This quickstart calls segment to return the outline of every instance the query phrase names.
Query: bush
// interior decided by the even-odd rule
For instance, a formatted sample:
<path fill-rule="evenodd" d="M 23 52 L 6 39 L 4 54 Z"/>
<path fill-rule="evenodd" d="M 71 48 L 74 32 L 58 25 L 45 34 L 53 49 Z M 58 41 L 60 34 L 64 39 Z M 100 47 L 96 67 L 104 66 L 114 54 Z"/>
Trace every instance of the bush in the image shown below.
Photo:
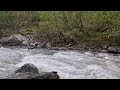
<path fill-rule="evenodd" d="M 70 42 L 73 44 L 83 44 L 81 43 L 87 44 L 85 43 L 90 44 L 87 46 L 94 45 L 100 46 L 97 44 L 105 45 L 103 44 L 109 43 L 113 43 L 119 45 L 119 41 L 118 37 L 120 37 L 120 15 L 120 11 L 18 11 L 1 11 L 0 14 L 0 30 L 3 30 L 0 32 L 0 36 L 8 36 L 12 34 L 20 33 L 26 33 L 31 32 L 35 33 L 36 38 L 43 42 L 50 42 L 54 44 L 56 46 L 63 46 L 69 44 Z"/>

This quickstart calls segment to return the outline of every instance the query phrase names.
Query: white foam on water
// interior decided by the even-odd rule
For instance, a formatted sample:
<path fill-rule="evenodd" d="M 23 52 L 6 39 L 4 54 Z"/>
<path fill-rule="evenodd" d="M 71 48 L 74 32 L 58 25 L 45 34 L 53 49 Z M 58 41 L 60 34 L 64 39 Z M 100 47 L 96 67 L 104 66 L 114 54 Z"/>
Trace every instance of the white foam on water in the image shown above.
<path fill-rule="evenodd" d="M 24 49 L 13 49 L 5 48 L 1 47 L 0 50 L 0 78 L 4 77 L 9 74 L 11 73 L 9 72 L 11 72 L 16 68 L 15 65 L 16 64 L 22 61 L 21 59 L 26 56 L 29 55 L 28 51 Z"/>
<path fill-rule="evenodd" d="M 60 76 L 61 79 L 119 79 L 120 77 L 120 56 L 114 56 L 110 54 L 102 53 L 100 53 L 94 54 L 90 52 L 80 53 L 82 52 L 72 51 L 59 51 L 41 50 L 36 50 L 18 49 L 0 48 L 0 78 L 2 78 L 9 74 L 12 70 L 13 71 L 18 68 L 27 63 L 31 63 L 37 66 L 40 71 L 40 72 L 44 72 L 57 71 Z"/>
<path fill-rule="evenodd" d="M 104 60 L 104 58 L 99 57 L 99 54 L 94 55 L 94 54 L 88 52 L 84 53 L 81 53 L 73 51 L 59 51 L 51 55 L 45 55 L 41 54 L 41 53 L 36 55 L 30 56 L 25 57 L 21 63 L 17 64 L 18 67 L 20 67 L 26 63 L 32 63 L 38 67 L 40 71 L 57 71 L 61 78 L 64 79 L 113 79 L 111 78 L 116 79 L 120 78 L 119 73 L 120 75 L 120 70 L 117 66 L 113 59 L 113 62 L 115 63 L 108 63 L 111 62 L 111 58 L 110 60 L 108 59 Z M 103 57 L 107 57 L 105 56 L 111 57 L 108 55 L 103 55 Z M 117 57 L 111 56 L 115 59 Z"/>

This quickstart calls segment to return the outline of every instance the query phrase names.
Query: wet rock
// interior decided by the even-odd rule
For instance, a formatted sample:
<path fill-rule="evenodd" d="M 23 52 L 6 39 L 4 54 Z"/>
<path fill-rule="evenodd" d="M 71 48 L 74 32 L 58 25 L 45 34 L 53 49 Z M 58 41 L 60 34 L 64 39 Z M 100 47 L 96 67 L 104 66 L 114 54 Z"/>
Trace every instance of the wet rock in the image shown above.
<path fill-rule="evenodd" d="M 107 50 L 108 53 L 118 54 L 119 52 L 119 50 L 115 47 L 108 47 Z"/>
<path fill-rule="evenodd" d="M 15 73 L 22 73 L 26 72 L 39 73 L 39 72 L 38 68 L 34 65 L 30 63 L 26 63 L 28 64 L 24 64 L 22 67 L 15 71 Z"/>
<path fill-rule="evenodd" d="M 38 68 L 34 65 L 30 63 L 28 63 L 22 66 L 22 67 L 17 70 L 7 78 L 5 79 L 59 79 L 60 78 L 56 71 L 48 72 L 41 72 L 40 74 Z"/>
<path fill-rule="evenodd" d="M 60 79 L 60 78 L 56 71 L 51 71 L 53 72 L 44 72 L 40 74 L 37 78 L 38 79 Z"/>

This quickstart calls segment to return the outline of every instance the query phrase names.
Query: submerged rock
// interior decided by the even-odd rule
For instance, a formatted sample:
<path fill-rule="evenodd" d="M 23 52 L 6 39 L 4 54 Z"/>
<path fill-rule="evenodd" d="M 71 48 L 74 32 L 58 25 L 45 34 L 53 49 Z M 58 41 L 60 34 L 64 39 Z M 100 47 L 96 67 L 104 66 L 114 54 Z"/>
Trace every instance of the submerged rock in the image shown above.
<path fill-rule="evenodd" d="M 28 63 L 22 66 L 22 67 L 17 70 L 7 78 L 5 79 L 59 79 L 60 78 L 56 71 L 48 72 L 41 72 L 40 74 L 38 68 L 34 65 L 30 63 Z"/>

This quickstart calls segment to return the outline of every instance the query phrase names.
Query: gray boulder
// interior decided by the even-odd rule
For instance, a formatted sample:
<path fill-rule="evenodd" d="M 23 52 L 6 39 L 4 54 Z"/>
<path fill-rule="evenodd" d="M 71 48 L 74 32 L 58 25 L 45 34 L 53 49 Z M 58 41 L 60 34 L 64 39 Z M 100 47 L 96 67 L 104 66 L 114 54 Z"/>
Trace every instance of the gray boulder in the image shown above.
<path fill-rule="evenodd" d="M 118 54 L 119 52 L 119 50 L 115 47 L 108 47 L 107 50 L 108 53 Z"/>
<path fill-rule="evenodd" d="M 39 48 L 39 43 L 35 42 L 37 43 L 32 43 L 26 47 L 29 49 L 34 49 Z"/>
<path fill-rule="evenodd" d="M 26 40 L 28 39 L 23 36 L 19 34 L 15 35 L 13 35 L 9 37 L 5 37 L 1 39 L 0 40 L 0 44 L 8 46 L 15 46 L 20 45 L 24 42 L 22 41 L 28 41 Z"/>
<path fill-rule="evenodd" d="M 56 71 L 48 72 L 43 72 L 39 73 L 39 71 L 36 66 L 30 63 L 28 63 L 22 66 L 22 67 L 17 70 L 7 78 L 5 79 L 59 79 L 60 78 Z"/>
<path fill-rule="evenodd" d="M 60 77 L 57 73 L 56 71 L 51 71 L 53 72 L 45 72 L 39 73 L 41 74 L 34 78 L 35 79 L 60 79 Z"/>
<path fill-rule="evenodd" d="M 11 46 L 16 46 L 21 44 L 22 42 L 16 39 L 18 38 L 15 37 L 10 37 L 8 38 L 4 38 L 0 40 L 0 42 L 2 45 Z"/>
<path fill-rule="evenodd" d="M 36 74 L 34 73 L 39 73 L 39 72 L 38 68 L 34 65 L 30 63 L 26 63 L 28 64 L 24 64 L 22 67 L 15 71 L 15 73 L 19 73 L 30 72 Z"/>

